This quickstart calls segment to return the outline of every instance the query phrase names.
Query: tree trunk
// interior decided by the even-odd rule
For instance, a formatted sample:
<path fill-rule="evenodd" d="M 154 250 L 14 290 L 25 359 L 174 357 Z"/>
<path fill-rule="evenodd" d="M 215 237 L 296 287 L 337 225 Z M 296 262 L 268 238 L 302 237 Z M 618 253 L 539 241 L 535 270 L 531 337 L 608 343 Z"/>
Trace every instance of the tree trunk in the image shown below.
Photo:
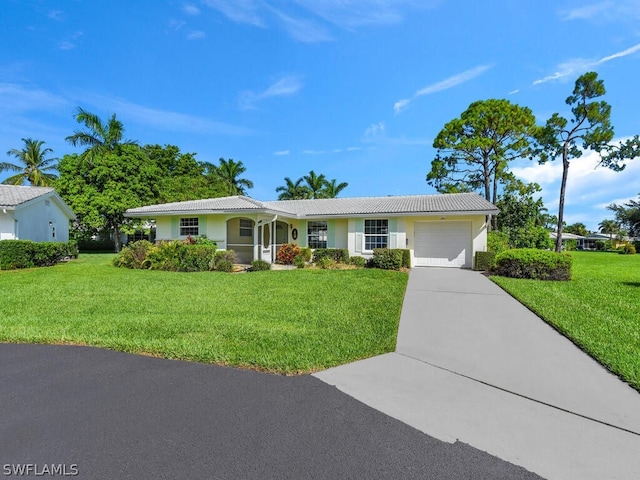
<path fill-rule="evenodd" d="M 562 250 L 562 242 L 563 220 L 563 216 L 565 193 L 568 174 L 569 165 L 568 154 L 568 147 L 565 143 L 563 150 L 563 172 L 560 192 L 558 216 L 558 222 L 556 242 L 555 247 L 555 251 L 559 254 Z"/>
<path fill-rule="evenodd" d="M 118 253 L 121 251 L 122 245 L 120 235 L 120 229 L 119 225 L 115 224 L 113 228 L 114 234 L 114 240 L 115 252 Z"/>
<path fill-rule="evenodd" d="M 494 172 L 493 183 L 493 195 L 492 202 L 495 206 L 496 205 L 497 201 L 497 186 L 498 182 L 497 167 L 496 168 L 496 172 Z M 497 219 L 497 215 L 493 215 L 492 218 L 492 230 L 498 230 Z"/>

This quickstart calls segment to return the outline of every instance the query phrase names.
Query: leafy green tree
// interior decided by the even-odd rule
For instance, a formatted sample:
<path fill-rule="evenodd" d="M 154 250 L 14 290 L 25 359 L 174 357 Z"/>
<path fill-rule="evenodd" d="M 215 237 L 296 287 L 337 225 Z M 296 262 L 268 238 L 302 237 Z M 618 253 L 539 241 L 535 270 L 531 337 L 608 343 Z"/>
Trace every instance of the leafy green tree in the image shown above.
<path fill-rule="evenodd" d="M 623 205 L 611 204 L 606 208 L 614 212 L 617 221 L 619 225 L 626 227 L 628 235 L 635 237 L 640 237 L 640 200 L 631 200 Z"/>
<path fill-rule="evenodd" d="M 599 80 L 596 72 L 587 72 L 576 80 L 573 92 L 564 102 L 571 107 L 572 116 L 569 120 L 555 113 L 547 120 L 545 127 L 541 129 L 538 139 L 540 147 L 538 151 L 540 163 L 561 158 L 563 166 L 563 173 L 561 182 L 558 215 L 558 228 L 555 248 L 557 252 L 561 252 L 565 195 L 569 168 L 571 160 L 581 157 L 583 150 L 593 150 L 601 156 L 601 164 L 619 172 L 624 167 L 619 164 L 622 158 L 633 158 L 639 155 L 640 151 L 632 141 L 617 145 L 610 144 L 615 134 L 610 120 L 611 108 L 606 102 L 594 100 L 606 94 L 603 80 Z"/>
<path fill-rule="evenodd" d="M 573 224 L 566 226 L 564 230 L 568 233 L 581 236 L 586 236 L 590 233 L 584 224 L 580 222 L 578 222 Z"/>
<path fill-rule="evenodd" d="M 169 145 L 162 146 L 158 145 L 145 145 L 143 149 L 150 159 L 159 169 L 161 173 L 161 178 L 158 188 L 158 196 L 153 203 L 167 203 L 225 196 L 227 191 L 222 181 L 215 173 L 215 166 L 208 163 L 200 162 L 195 158 L 195 154 L 187 153 L 181 153 L 177 146 Z"/>
<path fill-rule="evenodd" d="M 225 194 L 229 196 L 242 195 L 246 195 L 246 190 L 253 188 L 253 182 L 247 179 L 239 177 L 247 170 L 242 161 L 236 162 L 232 159 L 226 160 L 220 157 L 219 164 L 216 169 L 216 175 L 222 182 L 226 191 Z"/>
<path fill-rule="evenodd" d="M 457 118 L 447 123 L 434 140 L 433 147 L 438 150 L 436 158 L 431 162 L 431 169 L 426 178 L 429 185 L 434 186 L 440 193 L 448 193 L 481 190 L 488 201 L 497 202 L 498 184 L 511 178 L 508 172 L 508 163 L 516 159 L 530 156 L 532 140 L 537 130 L 534 116 L 529 108 L 517 106 L 504 99 L 490 99 L 474 102 Z M 498 227 L 495 218 L 492 223 L 493 228 Z"/>
<path fill-rule="evenodd" d="M 605 219 L 599 223 L 599 231 L 604 234 L 609 234 L 609 241 L 611 242 L 613 238 L 613 235 L 617 234 L 620 230 L 620 227 L 617 221 L 609 219 Z"/>
<path fill-rule="evenodd" d="M 294 182 L 288 177 L 284 177 L 285 185 L 276 187 L 276 192 L 280 192 L 277 200 L 294 200 L 305 199 L 309 198 L 310 193 L 307 187 L 302 184 L 304 178 L 299 178 Z"/>
<path fill-rule="evenodd" d="M 324 174 L 317 175 L 312 169 L 309 174 L 302 177 L 306 183 L 306 187 L 309 193 L 309 198 L 313 199 L 324 198 L 323 194 L 326 184 L 326 178 Z"/>
<path fill-rule="evenodd" d="M 161 171 L 142 149 L 134 145 L 120 145 L 117 152 L 104 152 L 94 156 L 89 163 L 83 154 L 65 155 L 61 160 L 58 167 L 60 175 L 55 185 L 60 195 L 77 215 L 77 229 L 88 234 L 96 231 L 107 230 L 113 233 L 116 251 L 120 251 L 121 247 L 120 237 L 122 229 L 132 221 L 124 217 L 124 212 L 128 209 L 152 203 L 158 196 L 157 186 L 161 178 Z"/>
<path fill-rule="evenodd" d="M 325 181 L 325 185 L 322 194 L 323 198 L 336 198 L 340 192 L 341 192 L 348 186 L 348 182 L 342 182 L 338 184 L 336 179 L 332 179 L 331 181 Z"/>
<path fill-rule="evenodd" d="M 497 225 L 499 230 L 506 228 L 520 228 L 530 226 L 542 226 L 542 222 L 541 218 L 546 210 L 542 198 L 535 196 L 541 191 L 541 187 L 536 183 L 527 184 L 517 179 L 508 182 L 498 199 L 495 205 L 499 208 L 500 212 L 497 216 Z"/>
<path fill-rule="evenodd" d="M 123 140 L 124 128 L 122 123 L 116 117 L 114 113 L 105 123 L 96 115 L 78 107 L 75 116 L 76 121 L 84 125 L 85 130 L 81 130 L 75 131 L 73 135 L 66 137 L 66 140 L 74 146 L 83 146 L 87 148 L 82 155 L 83 159 L 90 162 L 94 160 L 95 157 L 109 153 L 117 153 L 122 146 L 127 145 L 137 145 L 137 142 L 132 140 Z"/>
<path fill-rule="evenodd" d="M 28 138 L 23 138 L 24 147 L 20 150 L 16 149 L 11 149 L 6 154 L 19 159 L 20 165 L 7 162 L 0 162 L 0 172 L 6 170 L 20 173 L 9 177 L 2 182 L 3 184 L 18 185 L 22 185 L 26 179 L 31 186 L 50 186 L 56 178 L 55 174 L 50 172 L 57 168 L 56 162 L 58 158 L 48 158 L 46 157 L 54 151 L 50 148 L 43 148 L 45 142 Z"/>

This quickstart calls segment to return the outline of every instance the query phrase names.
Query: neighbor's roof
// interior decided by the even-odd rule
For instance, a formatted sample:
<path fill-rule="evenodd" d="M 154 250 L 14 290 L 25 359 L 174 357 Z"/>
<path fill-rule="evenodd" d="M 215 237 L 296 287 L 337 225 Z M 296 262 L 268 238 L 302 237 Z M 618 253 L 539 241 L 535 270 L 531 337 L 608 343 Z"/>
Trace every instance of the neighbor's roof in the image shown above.
<path fill-rule="evenodd" d="M 456 213 L 460 214 L 469 213 L 486 214 L 499 212 L 496 207 L 475 193 L 418 195 L 377 197 L 342 198 L 327 199 L 297 200 L 261 202 L 244 196 L 237 196 L 153 205 L 127 210 L 126 216 L 137 217 L 155 216 L 159 214 L 173 215 L 191 213 L 228 213 L 241 212 L 270 213 L 296 217 L 316 217 L 391 214 L 398 215 Z"/>
<path fill-rule="evenodd" d="M 36 187 L 24 186 L 0 185 L 0 207 L 14 207 L 54 191 L 54 189 L 49 187 Z"/>

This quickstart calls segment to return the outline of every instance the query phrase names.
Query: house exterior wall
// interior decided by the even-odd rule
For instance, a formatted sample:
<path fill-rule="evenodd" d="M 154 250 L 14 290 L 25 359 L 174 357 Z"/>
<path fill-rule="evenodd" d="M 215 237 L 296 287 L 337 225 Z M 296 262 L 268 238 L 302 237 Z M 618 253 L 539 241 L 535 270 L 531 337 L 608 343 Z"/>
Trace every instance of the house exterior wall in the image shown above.
<path fill-rule="evenodd" d="M 470 261 L 472 267 L 476 251 L 486 251 L 487 245 L 485 215 L 456 215 L 438 216 L 418 216 L 396 217 L 390 216 L 366 217 L 372 219 L 383 219 L 388 221 L 388 248 L 411 249 L 412 265 L 415 265 L 414 254 L 415 226 L 416 222 L 469 222 L 471 229 L 470 246 L 471 244 Z M 273 217 L 262 214 L 247 214 L 225 215 L 199 215 L 199 233 L 216 242 L 219 249 L 234 249 L 233 244 L 253 243 L 255 237 L 254 258 L 258 258 L 261 253 L 260 249 L 262 238 L 258 238 L 258 221 L 270 223 Z M 318 218 L 319 221 L 326 220 L 328 229 L 327 243 L 329 248 L 347 248 L 350 255 L 370 257 L 374 252 L 365 250 L 364 226 L 365 218 L 332 218 L 326 219 Z M 186 237 L 179 235 L 179 219 L 198 215 L 183 215 L 181 216 L 156 217 L 156 240 L 182 239 Z M 303 247 L 307 247 L 307 219 L 290 219 L 279 217 L 278 220 L 287 223 L 289 227 L 288 236 L 289 242 Z M 239 218 L 247 218 L 255 221 L 253 238 L 239 236 Z M 270 227 L 270 243 L 273 247 L 275 239 Z M 296 240 L 291 234 L 294 228 L 298 232 Z"/>
<path fill-rule="evenodd" d="M 15 239 L 15 224 L 13 211 L 7 211 L 4 213 L 0 209 L 0 240 L 11 240 Z"/>
<path fill-rule="evenodd" d="M 17 239 L 24 240 L 65 242 L 69 241 L 69 219 L 56 201 L 52 198 L 43 198 L 17 207 L 14 213 L 14 219 L 17 220 Z"/>

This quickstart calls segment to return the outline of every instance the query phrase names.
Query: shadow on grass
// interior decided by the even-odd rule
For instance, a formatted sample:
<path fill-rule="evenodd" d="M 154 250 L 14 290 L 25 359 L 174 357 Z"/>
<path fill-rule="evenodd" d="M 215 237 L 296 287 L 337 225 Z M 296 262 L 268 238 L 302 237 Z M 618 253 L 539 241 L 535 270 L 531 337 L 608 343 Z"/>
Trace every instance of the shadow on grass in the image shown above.
<path fill-rule="evenodd" d="M 635 287 L 640 287 L 640 282 L 623 282 L 622 281 L 623 285 Z"/>

